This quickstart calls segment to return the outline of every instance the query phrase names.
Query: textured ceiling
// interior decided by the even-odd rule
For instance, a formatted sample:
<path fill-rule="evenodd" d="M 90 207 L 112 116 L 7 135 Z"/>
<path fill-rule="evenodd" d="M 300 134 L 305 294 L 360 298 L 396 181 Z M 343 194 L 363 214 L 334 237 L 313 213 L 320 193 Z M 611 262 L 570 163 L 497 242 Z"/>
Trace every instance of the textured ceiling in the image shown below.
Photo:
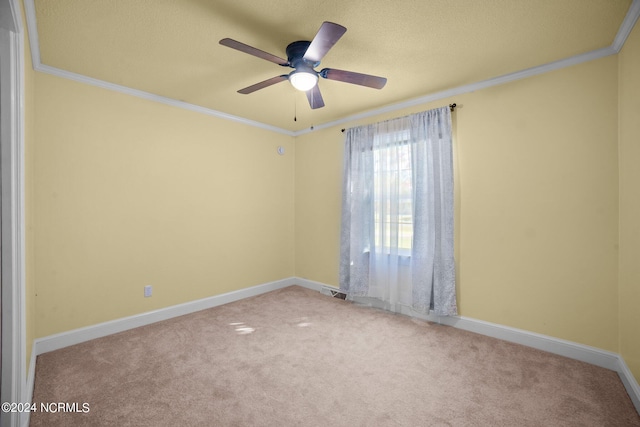
<path fill-rule="evenodd" d="M 41 64 L 293 131 L 438 92 L 548 63 L 610 46 L 631 4 L 631 0 L 314 0 L 34 0 Z M 229 37 L 286 59 L 285 48 L 291 41 L 312 39 L 324 20 L 344 25 L 348 31 L 324 58 L 319 68 L 330 67 L 388 77 L 388 82 L 382 91 L 323 79 L 319 83 L 326 107 L 311 111 L 304 94 L 293 89 L 287 81 L 248 95 L 237 94 L 237 90 L 291 70 L 220 45 L 218 40 Z"/>

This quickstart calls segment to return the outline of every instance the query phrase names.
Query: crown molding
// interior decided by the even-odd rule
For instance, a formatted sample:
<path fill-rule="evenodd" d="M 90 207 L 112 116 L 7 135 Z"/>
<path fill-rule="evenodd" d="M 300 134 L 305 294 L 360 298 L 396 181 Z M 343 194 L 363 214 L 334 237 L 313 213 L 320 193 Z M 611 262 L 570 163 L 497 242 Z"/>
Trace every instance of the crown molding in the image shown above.
<path fill-rule="evenodd" d="M 46 65 L 40 63 L 34 64 L 34 70 L 59 77 L 117 92 L 144 99 L 179 108 L 228 120 L 290 136 L 294 136 L 293 132 L 288 130 L 260 122 L 222 112 L 171 98 L 166 97 L 97 79 Z"/>
<path fill-rule="evenodd" d="M 25 14 L 25 18 L 27 26 L 28 39 L 31 53 L 31 57 L 34 70 L 41 65 L 40 53 L 39 38 L 36 19 L 34 0 L 23 0 Z"/>
<path fill-rule="evenodd" d="M 619 53 L 640 16 L 640 0 L 633 0 L 611 46 L 599 49 L 549 63 L 443 91 L 430 94 L 380 108 L 345 117 L 341 119 L 313 126 L 307 129 L 292 131 L 271 125 L 185 102 L 89 77 L 46 65 L 41 63 L 34 0 L 24 0 L 28 32 L 34 70 L 88 84 L 176 107 L 228 120 L 294 137 L 354 121 L 427 103 L 530 77 Z"/>
<path fill-rule="evenodd" d="M 621 50 L 626 40 L 635 26 L 635 24 L 640 16 L 640 0 L 633 0 L 613 42 L 611 46 L 617 53 Z"/>
<path fill-rule="evenodd" d="M 443 99 L 453 98 L 452 97 L 527 78 L 608 56 L 618 53 L 613 47 L 607 47 L 542 65 L 507 74 L 478 82 L 435 93 L 379 108 L 343 118 L 332 122 L 316 125 L 311 129 L 307 129 L 295 132 L 296 136 L 362 119 L 419 105 Z"/>
<path fill-rule="evenodd" d="M 200 106 L 147 92 L 120 85 L 53 67 L 42 63 L 41 59 L 34 0 L 24 0 L 24 3 L 29 41 L 33 66 L 34 70 L 59 77 L 117 92 L 137 97 L 175 107 L 216 117 L 283 134 L 293 137 L 293 132 L 288 130 L 256 121 Z"/>

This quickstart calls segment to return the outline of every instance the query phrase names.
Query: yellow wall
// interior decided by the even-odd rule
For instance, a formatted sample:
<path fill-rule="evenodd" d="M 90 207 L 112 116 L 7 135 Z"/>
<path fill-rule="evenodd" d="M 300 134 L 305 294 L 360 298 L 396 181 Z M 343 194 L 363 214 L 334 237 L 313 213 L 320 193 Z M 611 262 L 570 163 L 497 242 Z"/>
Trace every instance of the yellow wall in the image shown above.
<path fill-rule="evenodd" d="M 338 286 L 339 246 L 343 141 L 343 135 L 338 128 L 331 128 L 296 137 L 295 198 L 295 209 L 296 224 L 295 228 L 296 276 L 331 285 Z"/>
<path fill-rule="evenodd" d="M 618 306 L 617 283 L 618 198 L 617 143 L 617 58 L 613 56 L 538 76 L 394 113 L 398 116 L 455 102 L 459 105 L 454 115 L 458 214 L 456 234 L 458 271 L 458 300 L 461 315 L 544 334 L 617 352 Z M 337 127 L 297 137 L 296 145 L 296 275 L 333 285 L 338 285 L 340 190 L 343 135 Z M 390 117 L 386 115 L 367 119 L 374 122 Z"/>
<path fill-rule="evenodd" d="M 37 337 L 44 336 L 293 276 L 294 272 L 293 231 L 294 146 L 292 137 L 141 99 L 41 73 L 36 73 L 36 141 L 33 150 L 33 186 Z M 153 297 L 143 298 L 144 285 L 153 285 Z M 280 144 L 288 150 L 285 156 L 279 156 L 275 150 Z"/>
<path fill-rule="evenodd" d="M 620 193 L 620 353 L 635 376 L 640 382 L 640 218 L 640 58 L 640 26 L 636 25 L 619 56 L 619 84 L 620 122 L 619 145 Z"/>

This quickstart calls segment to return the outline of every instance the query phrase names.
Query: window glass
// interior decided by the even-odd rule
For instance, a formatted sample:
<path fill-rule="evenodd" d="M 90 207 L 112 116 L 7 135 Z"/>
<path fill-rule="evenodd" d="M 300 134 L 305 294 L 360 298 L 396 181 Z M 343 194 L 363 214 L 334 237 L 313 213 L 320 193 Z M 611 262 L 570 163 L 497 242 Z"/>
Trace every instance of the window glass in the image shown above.
<path fill-rule="evenodd" d="M 410 253 L 412 245 L 413 231 L 413 223 L 411 154 L 410 145 L 406 142 L 396 145 L 378 145 L 378 148 L 374 148 L 374 201 L 375 243 L 377 249 L 389 252 L 389 248 L 395 246 Z"/>

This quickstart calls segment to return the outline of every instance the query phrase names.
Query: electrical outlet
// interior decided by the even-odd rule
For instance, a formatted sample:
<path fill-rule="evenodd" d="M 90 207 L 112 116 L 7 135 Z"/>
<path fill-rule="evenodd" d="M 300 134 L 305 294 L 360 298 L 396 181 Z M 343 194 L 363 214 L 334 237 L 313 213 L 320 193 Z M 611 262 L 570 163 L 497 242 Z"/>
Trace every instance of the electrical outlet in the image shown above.
<path fill-rule="evenodd" d="M 148 285 L 144 287 L 144 297 L 151 297 L 152 295 L 152 286 L 150 285 Z"/>

